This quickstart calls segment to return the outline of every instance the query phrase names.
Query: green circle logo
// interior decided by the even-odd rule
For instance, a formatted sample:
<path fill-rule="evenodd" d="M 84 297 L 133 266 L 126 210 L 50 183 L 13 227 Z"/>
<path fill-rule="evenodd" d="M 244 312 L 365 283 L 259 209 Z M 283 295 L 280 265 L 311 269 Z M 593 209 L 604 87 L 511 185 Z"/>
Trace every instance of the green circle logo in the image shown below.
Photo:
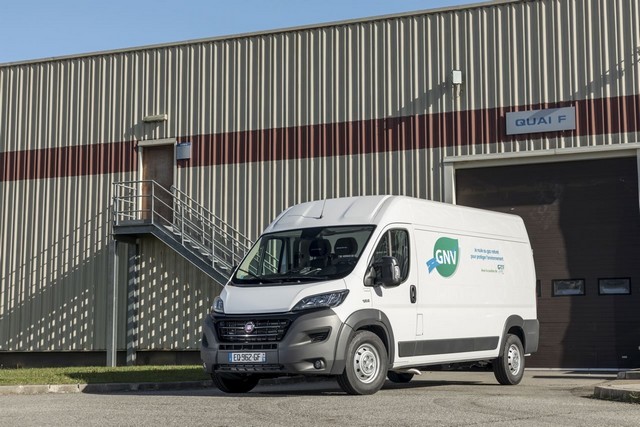
<path fill-rule="evenodd" d="M 428 270 L 430 274 L 435 269 L 441 276 L 446 278 L 452 276 L 457 269 L 459 258 L 459 248 L 457 239 L 442 237 L 437 240 L 434 246 L 433 255 L 434 256 L 431 260 L 427 261 Z"/>

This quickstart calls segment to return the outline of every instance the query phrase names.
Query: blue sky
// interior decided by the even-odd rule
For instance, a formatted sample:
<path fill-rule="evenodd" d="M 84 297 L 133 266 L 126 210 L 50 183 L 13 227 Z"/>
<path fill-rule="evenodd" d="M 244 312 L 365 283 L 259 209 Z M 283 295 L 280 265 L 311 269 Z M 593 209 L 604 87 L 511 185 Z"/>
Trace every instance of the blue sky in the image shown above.
<path fill-rule="evenodd" d="M 235 0 L 0 0 L 0 63 L 4 63 L 163 43 L 283 28 L 327 22 L 476 3 L 480 0 Z"/>

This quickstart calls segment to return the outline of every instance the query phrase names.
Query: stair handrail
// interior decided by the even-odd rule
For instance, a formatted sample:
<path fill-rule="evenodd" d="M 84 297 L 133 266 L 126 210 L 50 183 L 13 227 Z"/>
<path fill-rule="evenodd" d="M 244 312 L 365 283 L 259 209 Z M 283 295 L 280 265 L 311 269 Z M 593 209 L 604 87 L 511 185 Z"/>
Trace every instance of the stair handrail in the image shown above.
<path fill-rule="evenodd" d="M 112 182 L 112 206 L 113 224 L 116 225 L 120 224 L 121 217 L 131 220 L 142 219 L 138 217 L 142 215 L 143 209 L 137 207 L 138 205 L 137 200 L 143 197 L 148 197 L 139 194 L 138 187 L 147 180 L 141 181 L 128 181 Z M 130 207 L 121 211 L 119 208 L 119 204 L 123 204 Z M 122 190 L 131 192 L 134 194 L 122 195 Z"/>
<path fill-rule="evenodd" d="M 191 214 L 207 226 L 205 227 L 200 227 L 183 213 L 178 218 L 183 236 L 187 235 L 192 236 L 191 244 L 202 248 L 211 251 L 212 256 L 215 256 L 216 251 L 224 253 L 232 258 L 234 262 L 239 262 L 244 254 L 250 249 L 249 244 L 241 241 L 222 227 L 204 216 L 199 212 L 192 210 L 185 202 L 178 199 L 173 201 L 183 209 L 191 209 Z M 231 242 L 232 247 L 237 247 L 242 253 L 240 254 L 226 246 L 216 246 L 215 235 L 216 231 L 222 238 L 228 238 Z M 194 236 L 190 233 L 185 233 L 185 222 L 188 230 L 198 231 L 202 234 L 199 236 Z M 199 243 L 195 237 L 203 237 L 204 243 Z M 210 234 L 206 232 L 207 228 L 211 230 Z M 227 267 L 233 267 L 227 263 Z M 222 259 L 217 260 L 224 263 Z M 176 216 L 173 221 L 176 222 Z"/>
<path fill-rule="evenodd" d="M 200 203 L 190 196 L 176 187 L 172 185 L 170 189 L 181 197 L 184 197 L 189 203 L 198 207 L 201 211 L 206 213 L 211 219 L 212 217 L 212 222 L 217 222 L 222 224 L 238 236 L 247 241 L 251 242 L 251 240 L 237 229 L 216 215 L 210 210 L 205 207 Z"/>
<path fill-rule="evenodd" d="M 156 226 L 164 225 L 174 229 L 179 228 L 180 244 L 187 250 L 200 257 L 206 253 L 210 253 L 211 266 L 215 268 L 216 263 L 230 269 L 239 262 L 252 245 L 251 240 L 194 199 L 174 186 L 167 189 L 153 180 L 118 181 L 113 183 L 113 226 L 120 225 L 123 220 L 145 220 Z M 139 201 L 149 197 L 150 203 L 146 209 L 139 205 Z M 150 184 L 149 194 L 142 194 L 142 190 L 145 184 Z M 156 217 L 162 219 L 162 224 L 156 224 Z M 201 250 L 204 254 L 198 254 L 192 249 Z M 167 211 L 171 213 L 169 219 L 165 215 Z M 164 200 L 170 198 L 171 206 Z M 164 194 L 168 197 L 163 198 L 159 195 Z M 193 249 L 186 246 L 187 241 Z"/>

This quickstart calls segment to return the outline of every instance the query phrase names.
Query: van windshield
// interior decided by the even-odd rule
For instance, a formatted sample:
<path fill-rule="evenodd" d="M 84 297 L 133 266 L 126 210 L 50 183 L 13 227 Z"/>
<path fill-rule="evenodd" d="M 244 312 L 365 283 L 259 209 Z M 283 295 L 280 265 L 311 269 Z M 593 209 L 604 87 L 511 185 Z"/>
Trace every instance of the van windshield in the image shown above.
<path fill-rule="evenodd" d="M 255 244 L 236 271 L 232 279 L 233 284 L 289 284 L 338 279 L 347 276 L 354 268 L 375 227 L 370 225 L 363 226 L 347 226 L 321 227 L 290 230 L 263 235 Z"/>

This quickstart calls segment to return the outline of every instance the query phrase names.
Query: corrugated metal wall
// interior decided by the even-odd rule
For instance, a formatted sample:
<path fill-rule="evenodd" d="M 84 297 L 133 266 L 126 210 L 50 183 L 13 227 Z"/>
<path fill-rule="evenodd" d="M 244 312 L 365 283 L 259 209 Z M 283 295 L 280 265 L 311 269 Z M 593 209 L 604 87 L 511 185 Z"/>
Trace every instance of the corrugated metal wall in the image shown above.
<path fill-rule="evenodd" d="M 213 302 L 213 298 L 221 292 L 222 287 L 213 283 L 210 278 L 190 265 L 187 261 L 177 255 L 169 248 L 151 236 L 140 240 L 140 252 L 142 256 L 139 268 L 139 302 L 138 307 L 139 317 L 137 335 L 139 349 L 168 349 L 175 350 L 199 348 L 201 322 Z"/>
<path fill-rule="evenodd" d="M 0 270 L 2 279 L 0 289 L 0 350 L 88 350 L 105 348 L 107 329 L 107 312 L 112 303 L 107 297 L 109 262 L 108 250 L 109 230 L 109 215 L 107 210 L 112 176 L 78 177 L 2 182 L 0 197 L 2 212 L 0 228 Z M 121 328 L 124 328 L 126 317 L 125 292 L 120 295 L 120 310 Z M 120 281 L 126 284 L 126 269 L 120 271 Z M 120 345 L 124 345 L 124 337 L 120 337 Z M 125 251 L 121 249 L 121 257 L 126 257 Z"/>
<path fill-rule="evenodd" d="M 195 159 L 178 167 L 177 185 L 252 238 L 283 208 L 307 200 L 350 195 L 392 193 L 442 200 L 442 160 L 445 156 L 507 152 L 634 142 L 639 140 L 640 48 L 640 8 L 638 0 L 536 0 L 493 3 L 481 6 L 265 34 L 0 66 L 0 139 L 2 238 L 0 301 L 0 350 L 47 350 L 102 349 L 105 345 L 106 250 L 109 183 L 138 176 L 135 141 L 173 137 L 194 143 Z M 198 346 L 198 320 L 217 288 L 157 242 L 145 241 L 141 245 L 141 312 L 139 341 L 141 348 L 192 348 Z M 578 130 L 574 132 L 505 137 L 502 119 L 505 111 L 577 103 Z M 459 90 L 451 85 L 450 73 L 455 68 L 463 71 L 464 83 Z M 142 123 L 144 115 L 168 113 L 167 123 Z M 171 268 L 155 268 L 160 261 Z"/>
<path fill-rule="evenodd" d="M 539 104 L 639 94 L 640 80 L 637 70 L 640 40 L 640 8 L 636 0 L 531 0 L 459 10 L 232 39 L 180 45 L 3 67 L 0 75 L 3 152 L 81 144 L 233 132 L 426 114 Z M 169 114 L 166 127 L 141 123 L 142 116 L 160 112 Z M 452 69 L 462 69 L 465 82 L 459 94 L 449 83 Z M 554 140 L 548 144 L 567 145 L 565 139 Z"/>

